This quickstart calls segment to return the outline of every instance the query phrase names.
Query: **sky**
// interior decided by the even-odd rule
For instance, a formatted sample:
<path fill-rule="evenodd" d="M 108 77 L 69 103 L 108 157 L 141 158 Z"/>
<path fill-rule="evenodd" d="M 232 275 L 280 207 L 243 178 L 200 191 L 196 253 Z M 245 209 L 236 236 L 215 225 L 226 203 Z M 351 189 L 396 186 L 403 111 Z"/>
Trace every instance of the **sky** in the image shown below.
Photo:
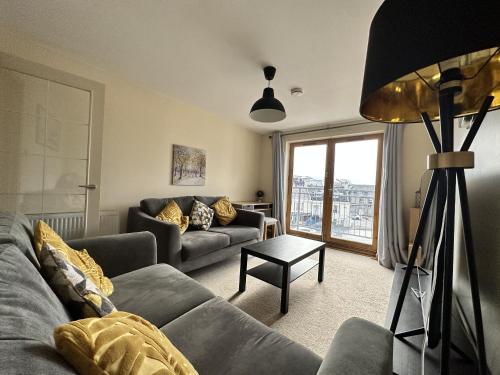
<path fill-rule="evenodd" d="M 347 179 L 356 184 L 365 184 L 374 185 L 376 174 L 376 163 L 378 140 L 366 140 L 364 141 L 343 142 L 335 144 L 335 152 L 334 175 L 335 179 Z M 308 176 L 324 180 L 326 159 L 326 145 L 310 145 L 312 146 L 296 147 L 294 150 L 294 169 L 293 174 L 296 176 Z"/>

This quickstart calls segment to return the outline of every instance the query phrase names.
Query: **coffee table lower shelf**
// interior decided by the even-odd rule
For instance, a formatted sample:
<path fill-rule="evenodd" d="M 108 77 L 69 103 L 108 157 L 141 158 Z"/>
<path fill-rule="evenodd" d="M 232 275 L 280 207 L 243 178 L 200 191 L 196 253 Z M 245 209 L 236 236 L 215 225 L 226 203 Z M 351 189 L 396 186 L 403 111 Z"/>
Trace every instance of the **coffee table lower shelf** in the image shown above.
<path fill-rule="evenodd" d="M 273 285 L 279 288 L 282 288 L 283 272 L 283 266 L 270 262 L 266 262 L 262 264 L 246 271 L 247 274 Z M 291 266 L 290 275 L 290 283 L 292 282 L 320 263 L 313 259 L 307 258 Z"/>

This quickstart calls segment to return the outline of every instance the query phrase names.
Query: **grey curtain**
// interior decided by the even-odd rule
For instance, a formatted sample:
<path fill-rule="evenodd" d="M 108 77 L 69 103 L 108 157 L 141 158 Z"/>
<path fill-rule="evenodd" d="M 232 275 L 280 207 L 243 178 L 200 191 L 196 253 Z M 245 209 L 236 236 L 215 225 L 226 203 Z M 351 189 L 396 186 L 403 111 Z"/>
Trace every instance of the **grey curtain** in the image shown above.
<path fill-rule="evenodd" d="M 284 150 L 282 136 L 281 132 L 274 132 L 272 138 L 272 151 L 273 173 L 272 195 L 273 211 L 273 217 L 278 220 L 278 235 L 285 233 L 284 188 Z"/>
<path fill-rule="evenodd" d="M 402 192 L 401 179 L 402 144 L 404 129 L 404 125 L 387 125 L 385 130 L 384 139 L 381 188 L 378 236 L 378 260 L 381 265 L 388 268 L 394 268 L 395 264 L 406 262 L 407 258 L 407 241 L 404 228 L 403 217 Z"/>

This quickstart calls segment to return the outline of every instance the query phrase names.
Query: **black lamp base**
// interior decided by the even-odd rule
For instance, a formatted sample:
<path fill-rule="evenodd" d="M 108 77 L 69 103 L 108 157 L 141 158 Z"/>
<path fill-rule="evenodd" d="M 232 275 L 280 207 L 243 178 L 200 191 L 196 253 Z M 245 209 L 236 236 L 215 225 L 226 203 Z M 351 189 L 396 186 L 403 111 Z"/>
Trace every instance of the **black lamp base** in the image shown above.
<path fill-rule="evenodd" d="M 455 200 L 457 185 L 462 215 L 465 249 L 469 276 L 476 333 L 476 343 L 477 366 L 481 375 L 488 375 L 484 342 L 484 336 L 477 274 L 465 174 L 464 170 L 472 167 L 469 148 L 494 98 L 489 96 L 485 99 L 460 150 L 456 152 L 453 146 L 454 91 L 440 91 L 441 143 L 438 137 L 428 115 L 422 112 L 422 118 L 437 154 L 432 160 L 437 161 L 429 166 L 433 172 L 405 273 L 390 329 L 399 340 L 414 335 L 427 333 L 427 347 L 434 348 L 441 342 L 441 374 L 445 375 L 449 374 L 450 349 L 458 350 L 451 341 L 452 306 L 453 296 L 453 269 L 455 218 Z M 425 224 L 428 218 L 432 201 L 436 194 L 437 243 L 435 256 L 434 285 L 427 325 L 411 331 L 396 333 L 398 323 L 419 247 L 422 243 Z M 424 349 L 421 356 L 425 355 Z"/>

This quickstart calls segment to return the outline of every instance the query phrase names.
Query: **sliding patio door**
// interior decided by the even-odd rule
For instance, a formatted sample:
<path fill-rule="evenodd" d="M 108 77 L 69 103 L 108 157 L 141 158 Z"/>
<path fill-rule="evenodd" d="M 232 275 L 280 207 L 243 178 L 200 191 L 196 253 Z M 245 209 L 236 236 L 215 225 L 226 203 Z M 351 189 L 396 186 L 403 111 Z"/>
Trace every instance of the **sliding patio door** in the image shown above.
<path fill-rule="evenodd" d="M 315 239 L 322 240 L 334 247 L 373 255 L 376 251 L 378 223 L 378 211 L 380 184 L 380 171 L 383 134 L 330 139 L 314 142 L 294 143 L 290 145 L 287 217 L 287 233 Z"/>
<path fill-rule="evenodd" d="M 291 145 L 289 161 L 288 200 L 287 214 L 288 224 L 287 232 L 291 234 L 295 234 L 315 239 L 321 239 L 323 234 L 323 218 L 328 145 L 328 141 L 317 141 L 312 142 L 296 143 Z"/>
<path fill-rule="evenodd" d="M 376 253 L 378 225 L 378 211 L 380 184 L 380 171 L 382 143 L 382 135 L 373 135 L 333 139 L 331 144 L 333 159 L 329 165 L 331 178 L 328 182 L 329 186 L 327 200 L 328 214 L 328 229 L 325 233 L 324 240 L 336 247 L 351 250 L 368 253 Z"/>

